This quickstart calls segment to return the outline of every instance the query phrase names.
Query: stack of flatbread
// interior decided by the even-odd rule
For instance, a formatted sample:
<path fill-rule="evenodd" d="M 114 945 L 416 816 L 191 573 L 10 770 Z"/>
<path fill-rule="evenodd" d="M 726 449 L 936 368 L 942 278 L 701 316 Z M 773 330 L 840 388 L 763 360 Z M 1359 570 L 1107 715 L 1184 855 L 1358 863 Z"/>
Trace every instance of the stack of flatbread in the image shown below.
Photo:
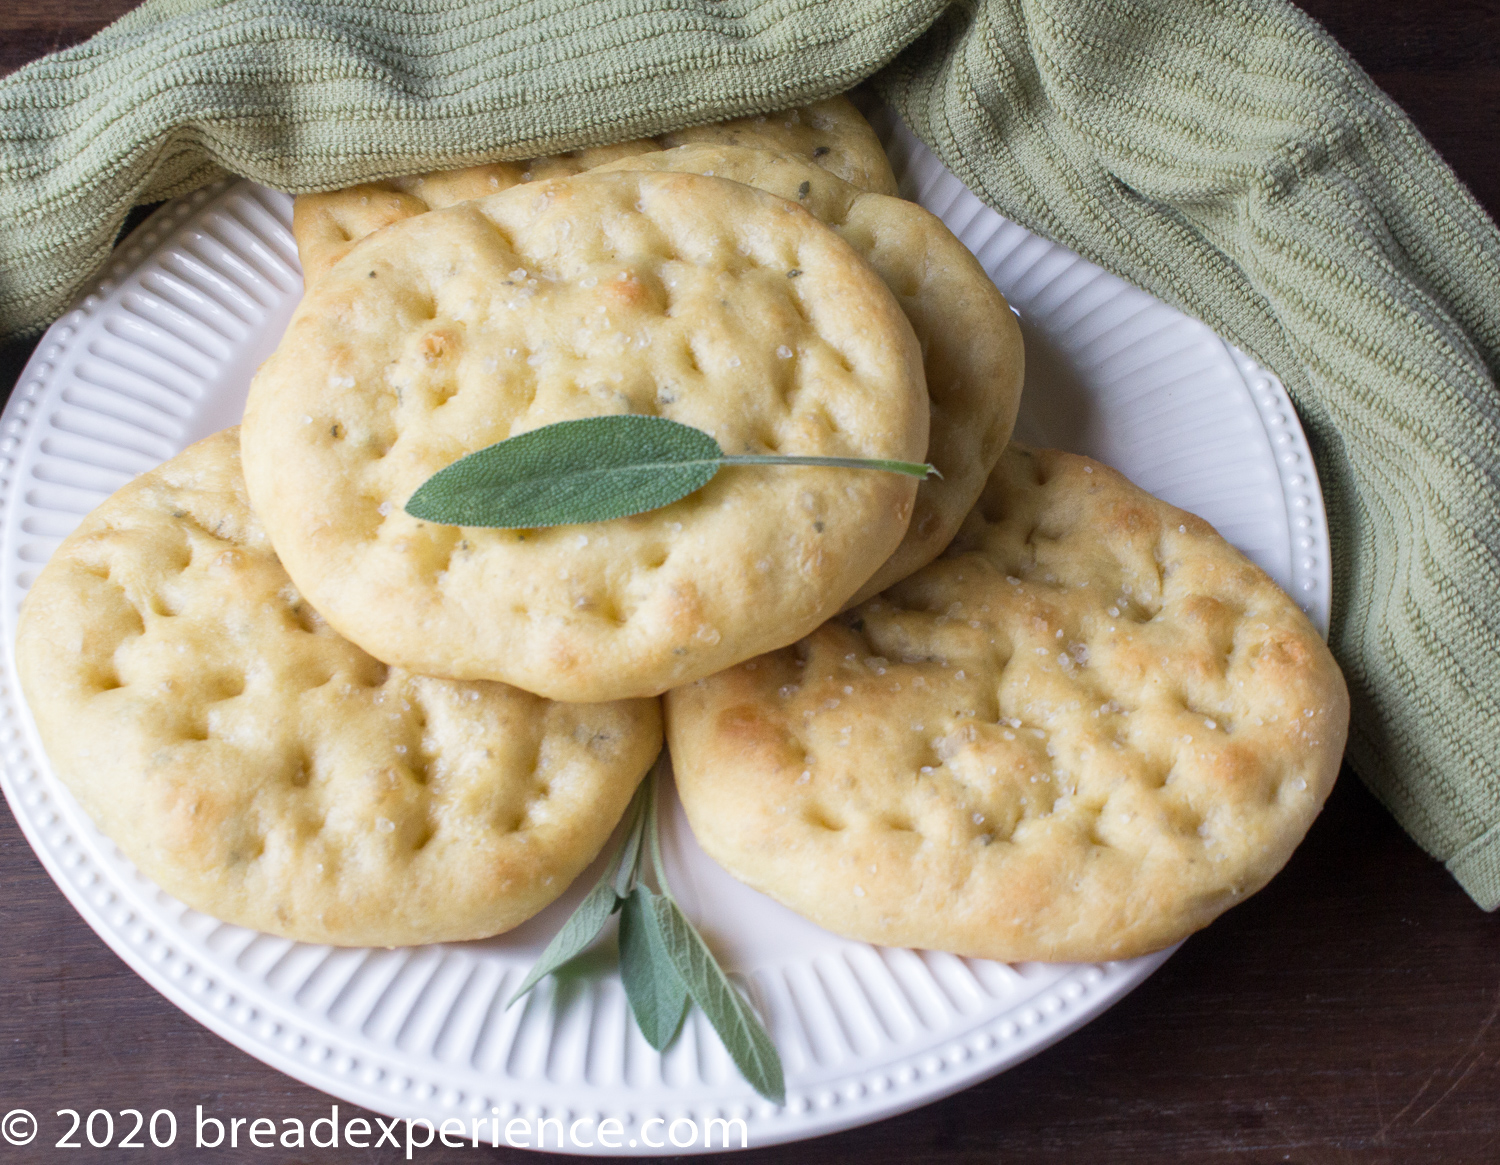
<path fill-rule="evenodd" d="M 63 545 L 28 595 L 17 648 L 26 692 L 56 770 L 104 831 L 163 888 L 216 917 L 312 942 L 389 945 L 481 937 L 513 927 L 558 896 L 599 851 L 667 737 L 682 801 L 703 848 L 737 877 L 834 931 L 862 939 L 1011 960 L 1121 958 L 1173 943 L 1264 883 L 1284 862 L 1327 796 L 1343 750 L 1348 698 L 1330 654 L 1294 603 L 1210 528 L 1083 457 L 1010 445 L 1024 366 L 1016 318 L 974 258 L 932 214 L 901 198 L 876 136 L 847 100 L 572 154 L 392 180 L 298 199 L 294 224 L 308 287 L 279 348 L 254 379 L 243 425 L 196 445 L 107 500 Z M 940 478 L 813 466 L 734 467 L 666 508 L 609 522 L 526 530 L 442 526 L 404 509 L 426 479 L 471 452 L 558 421 L 619 414 L 662 416 L 710 433 L 726 452 L 931 461 Z"/>

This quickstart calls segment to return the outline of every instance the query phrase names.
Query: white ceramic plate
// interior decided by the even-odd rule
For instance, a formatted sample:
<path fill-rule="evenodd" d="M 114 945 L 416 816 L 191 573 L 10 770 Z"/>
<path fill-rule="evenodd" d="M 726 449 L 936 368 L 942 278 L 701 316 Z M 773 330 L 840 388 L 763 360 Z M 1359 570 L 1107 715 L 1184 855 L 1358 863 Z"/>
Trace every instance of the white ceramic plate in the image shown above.
<path fill-rule="evenodd" d="M 743 1118 L 751 1146 L 786 1142 L 854 1126 L 927 1103 L 1018 1063 L 1095 1016 L 1153 972 L 1167 953 L 1118 964 L 1014 966 L 854 943 L 826 933 L 731 879 L 698 850 L 679 807 L 666 814 L 665 845 L 673 889 L 764 1013 L 787 1068 L 788 1104 L 781 1109 L 759 1100 L 737 1075 L 713 1032 L 696 1012 L 665 1057 L 652 1051 L 632 1026 L 610 949 L 592 956 L 597 973 L 547 983 L 510 1011 L 502 1003 L 596 875 L 588 872 L 564 899 L 518 930 L 491 941 L 394 950 L 315 948 L 225 925 L 188 909 L 146 881 L 90 823 L 50 772 L 14 683 L 14 616 L 37 570 L 84 513 L 133 476 L 238 419 L 250 375 L 275 344 L 301 291 L 287 197 L 244 182 L 221 183 L 165 206 L 124 244 L 106 275 L 43 339 L 0 420 L 0 615 L 6 647 L 0 684 L 0 786 L 41 861 L 90 925 L 144 978 L 195 1019 L 263 1061 L 332 1095 L 390 1115 L 456 1119 L 558 1116 L 591 1139 L 594 1121 L 618 1117 L 628 1143 L 614 1150 L 570 1142 L 573 1152 L 650 1154 L 640 1130 L 653 1119 Z M 1194 320 L 985 208 L 902 125 L 881 123 L 905 194 L 937 212 L 979 257 L 1018 310 L 1026 333 L 1028 374 L 1018 437 L 1096 455 L 1156 494 L 1205 517 L 1264 567 L 1326 627 L 1330 580 L 1323 509 L 1311 458 L 1288 398 L 1276 379 Z"/>

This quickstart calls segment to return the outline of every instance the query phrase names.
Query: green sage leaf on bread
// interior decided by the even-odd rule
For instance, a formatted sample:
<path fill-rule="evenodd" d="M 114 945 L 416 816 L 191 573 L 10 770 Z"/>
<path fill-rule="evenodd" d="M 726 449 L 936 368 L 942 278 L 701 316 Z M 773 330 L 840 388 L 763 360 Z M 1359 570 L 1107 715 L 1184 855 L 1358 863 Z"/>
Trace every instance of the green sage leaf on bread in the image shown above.
<path fill-rule="evenodd" d="M 892 460 L 785 455 L 726 455 L 711 435 L 668 418 L 625 414 L 560 421 L 487 446 L 434 473 L 409 499 L 405 510 L 417 519 L 455 526 L 525 529 L 605 521 L 658 509 L 701 489 L 724 465 L 796 465 L 878 470 L 922 478 L 937 471 L 930 465 Z"/>

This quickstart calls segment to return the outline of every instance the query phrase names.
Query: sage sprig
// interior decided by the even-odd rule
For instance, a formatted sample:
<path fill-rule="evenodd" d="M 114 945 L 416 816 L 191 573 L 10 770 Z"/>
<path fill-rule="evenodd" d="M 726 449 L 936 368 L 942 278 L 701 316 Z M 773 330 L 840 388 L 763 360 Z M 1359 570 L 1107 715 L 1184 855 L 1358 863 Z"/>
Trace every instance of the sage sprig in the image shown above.
<path fill-rule="evenodd" d="M 664 1051 L 678 1035 L 690 1004 L 696 1004 L 717 1032 L 736 1066 L 760 1095 L 779 1104 L 785 1103 L 784 1074 L 780 1059 L 767 1032 L 670 893 L 661 856 L 656 811 L 657 768 L 645 777 L 626 814 L 627 832 L 602 876 L 545 950 L 507 1005 L 512 1005 L 539 981 L 590 946 L 613 914 L 619 912 L 620 969 L 631 1011 L 646 1040 L 659 1051 Z M 653 891 L 641 877 L 647 859 L 660 891 Z"/>
<path fill-rule="evenodd" d="M 444 525 L 505 528 L 536 528 L 610 520 L 664 507 L 706 485 L 724 466 L 810 466 L 883 471 L 923 478 L 937 472 L 932 465 L 890 460 L 771 454 L 726 454 L 710 434 L 661 416 L 613 415 L 558 422 L 491 445 L 466 456 L 435 473 L 407 500 L 406 511 L 418 519 Z"/>

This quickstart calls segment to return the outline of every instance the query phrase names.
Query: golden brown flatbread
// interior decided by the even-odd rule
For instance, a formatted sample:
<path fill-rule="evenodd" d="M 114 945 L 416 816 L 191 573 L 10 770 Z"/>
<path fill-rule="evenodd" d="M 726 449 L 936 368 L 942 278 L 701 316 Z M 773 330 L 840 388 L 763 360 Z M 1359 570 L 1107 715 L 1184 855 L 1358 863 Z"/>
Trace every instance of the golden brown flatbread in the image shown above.
<path fill-rule="evenodd" d="M 1327 647 L 1292 600 L 1202 521 L 1149 496 L 1106 467 L 1085 458 L 1012 445 L 952 546 L 939 560 L 796 644 L 669 693 L 664 706 L 678 789 L 699 842 L 732 874 L 837 933 L 883 944 L 930 948 L 1001 960 L 1094 961 L 1137 956 L 1176 942 L 1259 888 L 1283 865 L 1321 807 L 1337 774 L 1347 729 L 1349 698 Z"/>

